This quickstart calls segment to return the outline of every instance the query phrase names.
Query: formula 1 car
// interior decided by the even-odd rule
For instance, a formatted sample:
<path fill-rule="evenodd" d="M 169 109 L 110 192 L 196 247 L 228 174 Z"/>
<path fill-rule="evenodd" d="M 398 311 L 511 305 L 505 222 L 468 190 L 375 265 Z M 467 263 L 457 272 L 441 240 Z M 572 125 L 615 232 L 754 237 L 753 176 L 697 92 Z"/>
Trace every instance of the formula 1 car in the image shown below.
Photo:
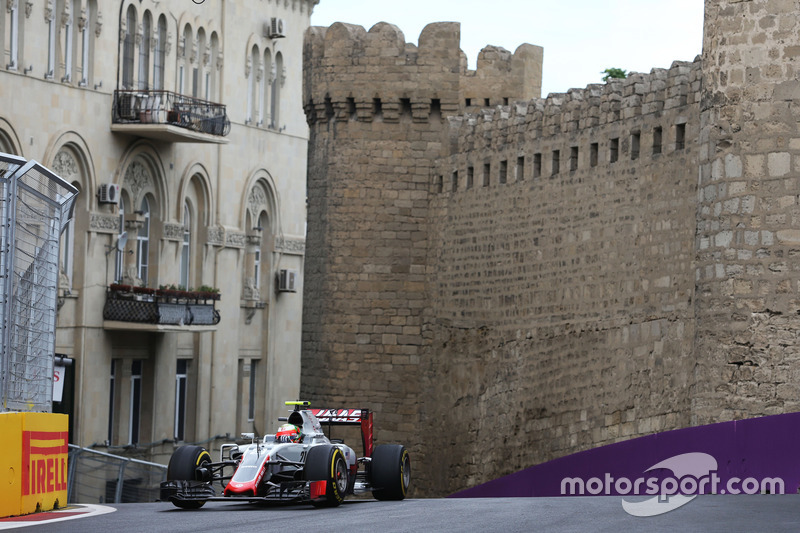
<path fill-rule="evenodd" d="M 160 484 L 160 501 L 169 501 L 179 508 L 198 509 L 208 501 L 265 502 L 308 502 L 317 507 L 338 506 L 348 494 L 360 494 L 370 491 L 377 500 L 401 500 L 406 497 L 410 479 L 410 457 L 403 445 L 386 444 L 373 447 L 373 432 L 372 413 L 367 409 L 309 409 L 310 402 L 285 402 L 294 408 L 287 417 L 278 418 L 284 425 L 275 433 L 258 439 L 251 432 L 242 435 L 252 441 L 248 444 L 223 444 L 220 449 L 220 460 L 214 463 L 209 452 L 200 446 L 186 445 L 178 447 L 170 458 L 167 471 L 167 481 Z M 327 424 L 330 436 L 331 425 L 360 426 L 364 454 L 359 458 L 354 450 L 339 440 L 332 440 L 324 433 L 322 424 Z M 217 487 L 222 491 L 222 496 L 217 496 Z"/>

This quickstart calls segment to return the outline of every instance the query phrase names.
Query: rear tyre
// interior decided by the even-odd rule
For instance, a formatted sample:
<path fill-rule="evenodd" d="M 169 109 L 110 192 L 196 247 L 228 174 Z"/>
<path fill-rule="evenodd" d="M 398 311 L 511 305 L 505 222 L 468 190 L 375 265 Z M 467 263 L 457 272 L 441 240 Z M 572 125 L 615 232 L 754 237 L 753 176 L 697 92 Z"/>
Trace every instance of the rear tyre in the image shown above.
<path fill-rule="evenodd" d="M 304 465 L 304 476 L 305 480 L 312 482 L 311 503 L 316 507 L 336 507 L 343 501 L 348 489 L 348 470 L 344 455 L 339 447 L 331 445 L 321 445 L 310 448 Z"/>
<path fill-rule="evenodd" d="M 208 451 L 199 446 L 186 445 L 177 448 L 172 455 L 168 464 L 167 473 L 167 481 L 177 480 L 194 481 L 200 480 L 196 469 L 206 463 L 211 463 L 211 457 Z M 205 501 L 192 501 L 172 500 L 172 503 L 177 507 L 185 509 L 198 509 L 204 505 Z"/>
<path fill-rule="evenodd" d="M 401 445 L 381 445 L 376 447 L 373 452 L 370 464 L 370 478 L 373 489 L 373 496 L 379 500 L 403 500 L 406 496 L 410 481 L 410 459 L 408 451 Z"/>

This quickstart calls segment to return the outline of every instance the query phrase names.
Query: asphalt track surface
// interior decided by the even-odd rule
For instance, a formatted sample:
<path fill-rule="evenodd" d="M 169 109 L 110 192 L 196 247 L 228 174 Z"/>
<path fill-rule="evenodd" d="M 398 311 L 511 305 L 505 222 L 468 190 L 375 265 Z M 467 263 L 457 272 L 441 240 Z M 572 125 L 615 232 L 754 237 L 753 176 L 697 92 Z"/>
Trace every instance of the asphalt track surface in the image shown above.
<path fill-rule="evenodd" d="M 45 533 L 55 532 L 108 533 L 131 532 L 266 531 L 406 532 L 473 532 L 480 531 L 509 533 L 538 531 L 557 532 L 592 531 L 607 532 L 634 531 L 665 532 L 800 531 L 800 496 L 796 495 L 700 496 L 680 508 L 657 516 L 637 517 L 629 515 L 622 509 L 620 497 L 610 496 L 549 498 L 472 499 L 412 499 L 399 502 L 380 502 L 372 500 L 348 500 L 338 508 L 316 509 L 303 505 L 263 507 L 212 501 L 199 510 L 180 510 L 167 503 L 74 506 L 64 511 L 71 515 L 61 522 L 56 517 L 24 522 L 0 520 L 0 530 Z"/>

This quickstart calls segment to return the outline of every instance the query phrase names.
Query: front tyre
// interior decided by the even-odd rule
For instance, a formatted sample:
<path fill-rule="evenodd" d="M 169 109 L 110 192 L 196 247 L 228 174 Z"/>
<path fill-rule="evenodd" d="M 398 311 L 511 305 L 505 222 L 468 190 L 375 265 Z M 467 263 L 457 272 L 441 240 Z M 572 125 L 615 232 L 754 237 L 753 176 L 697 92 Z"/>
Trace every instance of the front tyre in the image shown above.
<path fill-rule="evenodd" d="M 304 469 L 304 479 L 311 482 L 311 503 L 316 507 L 336 507 L 343 501 L 348 488 L 348 473 L 346 460 L 340 448 L 332 445 L 321 445 L 310 448 L 306 458 Z"/>
<path fill-rule="evenodd" d="M 199 481 L 200 478 L 197 472 L 198 467 L 211 462 L 211 457 L 208 451 L 199 446 L 185 445 L 176 449 L 172 455 L 168 464 L 167 473 L 167 481 L 179 480 L 184 481 Z M 205 501 L 186 501 L 175 499 L 171 499 L 172 503 L 177 507 L 185 509 L 198 509 L 204 505 Z"/>
<path fill-rule="evenodd" d="M 408 451 L 401 445 L 381 445 L 376 447 L 373 452 L 370 464 L 371 478 L 371 483 L 373 487 L 373 496 L 379 500 L 403 500 L 406 496 L 410 481 L 410 459 Z"/>

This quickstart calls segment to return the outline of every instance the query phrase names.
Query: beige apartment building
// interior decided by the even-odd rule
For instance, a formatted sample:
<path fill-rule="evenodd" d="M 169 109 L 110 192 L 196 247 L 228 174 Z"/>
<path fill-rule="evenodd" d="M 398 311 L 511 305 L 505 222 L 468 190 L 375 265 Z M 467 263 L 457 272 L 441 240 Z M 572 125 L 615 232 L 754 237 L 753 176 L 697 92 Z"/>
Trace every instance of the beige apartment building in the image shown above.
<path fill-rule="evenodd" d="M 7 0 L 0 16 L 0 151 L 37 160 L 80 189 L 74 218 L 62 236 L 56 351 L 67 362 L 64 394 L 53 410 L 70 414 L 71 443 L 119 452 L 122 448 L 150 459 L 165 461 L 176 442 L 201 442 L 213 449 L 226 434 L 270 431 L 285 401 L 299 394 L 303 267 L 305 244 L 307 126 L 301 102 L 303 36 L 316 0 Z"/>

